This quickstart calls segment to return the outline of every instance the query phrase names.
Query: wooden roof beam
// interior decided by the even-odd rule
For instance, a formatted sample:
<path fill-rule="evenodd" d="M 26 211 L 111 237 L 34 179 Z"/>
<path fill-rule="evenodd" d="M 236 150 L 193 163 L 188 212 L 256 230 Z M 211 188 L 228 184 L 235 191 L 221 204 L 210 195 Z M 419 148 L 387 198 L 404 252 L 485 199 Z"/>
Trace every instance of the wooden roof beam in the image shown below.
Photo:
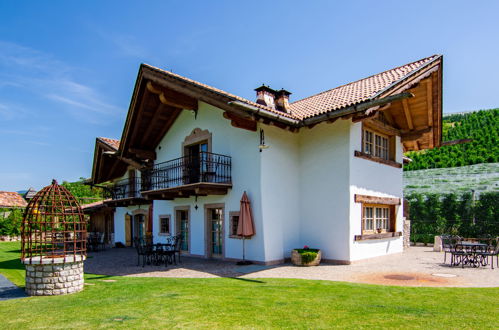
<path fill-rule="evenodd" d="M 159 96 L 159 99 L 163 104 L 171 106 L 182 109 L 198 111 L 198 104 L 197 99 L 189 97 L 189 96 L 161 86 L 150 81 L 148 81 L 146 85 L 147 89 L 151 92 Z"/>
<path fill-rule="evenodd" d="M 120 160 L 129 165 L 137 169 L 141 169 L 144 168 L 144 165 L 131 159 L 124 157 L 118 155 L 117 153 L 113 152 L 105 152 L 102 154 L 118 159 L 116 160 Z M 115 162 L 110 172 L 111 173 L 113 172 L 116 166 L 119 162 Z"/>
<path fill-rule="evenodd" d="M 404 112 L 408 127 L 410 130 L 414 129 L 414 125 L 413 124 L 411 115 L 407 99 L 403 99 L 402 101 Z"/>
<path fill-rule="evenodd" d="M 164 113 L 165 107 L 169 107 L 162 104 L 161 103 L 155 111 L 153 116 L 148 125 L 150 127 L 144 133 L 143 137 L 142 137 L 140 145 L 142 146 L 146 144 L 146 142 L 150 137 L 153 131 L 150 126 L 153 125 L 158 122 Z M 177 108 L 175 109 L 181 110 L 181 108 Z"/>
<path fill-rule="evenodd" d="M 432 128 L 431 127 L 427 127 L 419 130 L 401 134 L 401 141 L 404 142 L 412 141 L 420 138 L 424 135 L 423 134 L 430 132 Z"/>
<path fill-rule="evenodd" d="M 433 86 L 432 88 L 433 82 L 433 75 L 431 75 L 426 81 L 425 79 L 426 85 L 427 102 L 428 120 L 428 126 L 433 126 Z M 429 135 L 430 147 L 434 147 L 434 137 L 433 130 L 431 130 Z"/>
<path fill-rule="evenodd" d="M 154 150 L 150 150 L 135 148 L 129 148 L 129 152 L 137 156 L 138 158 L 143 159 L 156 160 L 156 153 Z"/>

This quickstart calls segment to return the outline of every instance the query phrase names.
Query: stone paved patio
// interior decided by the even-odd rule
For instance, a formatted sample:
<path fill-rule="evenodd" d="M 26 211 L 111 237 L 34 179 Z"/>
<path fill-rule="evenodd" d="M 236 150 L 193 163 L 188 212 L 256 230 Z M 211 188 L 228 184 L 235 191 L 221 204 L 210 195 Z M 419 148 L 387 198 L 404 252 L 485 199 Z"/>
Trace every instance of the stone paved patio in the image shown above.
<path fill-rule="evenodd" d="M 145 277 L 174 277 L 197 278 L 221 277 L 262 278 L 291 278 L 341 281 L 390 285 L 415 286 L 479 287 L 499 287 L 499 269 L 491 269 L 490 266 L 477 268 L 450 267 L 448 259 L 447 264 L 443 264 L 443 253 L 433 252 L 431 247 L 411 247 L 403 253 L 375 258 L 356 262 L 350 265 L 338 265 L 322 264 L 316 267 L 297 267 L 290 264 L 271 266 L 252 265 L 248 266 L 238 266 L 233 262 L 202 259 L 200 258 L 182 257 L 182 263 L 178 265 L 158 266 L 145 265 L 145 267 L 137 266 L 137 255 L 133 248 L 115 249 L 90 254 L 85 264 L 85 272 L 104 275 L 111 275 Z"/>

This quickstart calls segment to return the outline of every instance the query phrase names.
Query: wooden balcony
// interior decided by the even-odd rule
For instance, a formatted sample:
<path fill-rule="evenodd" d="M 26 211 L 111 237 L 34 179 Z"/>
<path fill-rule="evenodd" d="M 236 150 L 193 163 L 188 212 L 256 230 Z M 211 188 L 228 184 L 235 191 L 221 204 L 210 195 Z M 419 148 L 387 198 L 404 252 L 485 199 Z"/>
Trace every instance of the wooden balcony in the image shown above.
<path fill-rule="evenodd" d="M 192 196 L 225 195 L 232 186 L 231 171 L 231 157 L 224 155 L 206 152 L 200 152 L 193 155 L 182 157 L 165 162 L 156 164 L 152 169 L 143 173 L 142 190 L 142 196 L 149 200 L 155 199 L 166 200 L 172 200 L 176 198 L 186 198 Z"/>
<path fill-rule="evenodd" d="M 150 204 L 151 202 L 142 197 L 141 192 L 142 186 L 142 182 L 140 178 L 135 178 L 131 179 L 126 179 L 120 180 L 114 183 L 110 188 L 109 192 L 111 196 L 111 200 L 106 201 L 105 203 L 110 206 L 115 207 L 134 205 Z"/>

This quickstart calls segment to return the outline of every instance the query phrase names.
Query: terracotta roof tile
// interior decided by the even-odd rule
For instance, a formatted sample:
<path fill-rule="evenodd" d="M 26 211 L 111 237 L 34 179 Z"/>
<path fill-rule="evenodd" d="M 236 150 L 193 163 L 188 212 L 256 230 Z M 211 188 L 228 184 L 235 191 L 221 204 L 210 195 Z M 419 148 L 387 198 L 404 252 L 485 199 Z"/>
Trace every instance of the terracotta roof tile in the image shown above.
<path fill-rule="evenodd" d="M 377 94 L 409 75 L 420 69 L 425 65 L 440 57 L 439 55 L 435 55 L 392 69 L 369 77 L 334 88 L 292 103 L 290 106 L 292 114 L 298 119 L 304 119 L 328 112 L 333 111 L 369 100 L 378 96 Z"/>
<path fill-rule="evenodd" d="M 106 144 L 116 150 L 118 150 L 120 144 L 120 140 L 113 139 L 102 137 L 101 137 L 96 138 L 98 139 Z"/>
<path fill-rule="evenodd" d="M 22 198 L 23 197 L 16 192 L 14 192 L 0 191 L 0 207 L 10 208 L 11 207 L 25 207 L 27 206 L 27 202 Z"/>
<path fill-rule="evenodd" d="M 148 64 L 142 64 L 145 66 L 162 74 L 167 75 L 176 79 L 184 81 L 202 88 L 213 93 L 222 95 L 247 104 L 252 106 L 272 112 L 288 118 L 297 119 L 291 114 L 287 113 L 277 110 L 273 108 L 262 105 L 244 98 L 219 89 L 197 81 L 191 79 L 168 71 L 166 71 Z"/>
<path fill-rule="evenodd" d="M 429 57 L 385 71 L 375 75 L 331 89 L 315 95 L 294 102 L 290 104 L 291 113 L 286 113 L 257 103 L 219 89 L 162 69 L 146 64 L 142 64 L 151 69 L 160 73 L 202 88 L 213 93 L 225 96 L 252 106 L 266 110 L 292 119 L 301 120 L 327 112 L 338 110 L 342 108 L 357 104 L 375 98 L 378 93 L 395 84 L 404 78 L 420 69 L 425 65 L 440 57 L 440 55 L 434 55 Z"/>

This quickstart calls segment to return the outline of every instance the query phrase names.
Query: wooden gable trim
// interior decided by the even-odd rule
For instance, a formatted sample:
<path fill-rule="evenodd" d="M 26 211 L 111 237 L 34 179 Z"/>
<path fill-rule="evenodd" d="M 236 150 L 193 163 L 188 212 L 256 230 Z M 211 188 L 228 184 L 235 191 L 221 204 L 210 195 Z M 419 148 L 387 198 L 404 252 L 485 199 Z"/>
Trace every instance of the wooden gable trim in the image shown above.
<path fill-rule="evenodd" d="M 372 204 L 391 205 L 401 205 L 401 199 L 399 198 L 385 197 L 372 196 L 368 195 L 355 194 L 354 199 L 356 203 Z"/>

